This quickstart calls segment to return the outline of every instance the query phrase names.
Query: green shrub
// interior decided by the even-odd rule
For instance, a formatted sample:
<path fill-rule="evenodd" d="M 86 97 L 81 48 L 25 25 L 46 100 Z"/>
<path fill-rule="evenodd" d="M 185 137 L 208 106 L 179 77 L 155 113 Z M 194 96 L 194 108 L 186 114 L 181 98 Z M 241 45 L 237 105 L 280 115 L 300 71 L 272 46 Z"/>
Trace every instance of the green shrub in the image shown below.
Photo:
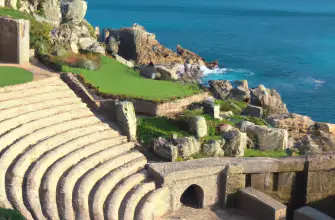
<path fill-rule="evenodd" d="M 234 115 L 236 116 L 232 116 L 230 120 L 232 121 L 236 124 L 243 121 L 248 121 L 253 123 L 257 125 L 271 127 L 264 119 L 256 117 L 246 116 L 238 115 Z"/>
<path fill-rule="evenodd" d="M 21 7 L 21 0 L 17 0 L 16 5 L 17 9 L 20 9 Z"/>
<path fill-rule="evenodd" d="M 30 33 L 30 47 L 35 49 L 37 54 L 49 54 L 52 47 L 51 35 L 51 32 L 53 28 L 50 24 L 43 22 L 39 22 L 33 18 L 30 19 L 31 24 Z"/>

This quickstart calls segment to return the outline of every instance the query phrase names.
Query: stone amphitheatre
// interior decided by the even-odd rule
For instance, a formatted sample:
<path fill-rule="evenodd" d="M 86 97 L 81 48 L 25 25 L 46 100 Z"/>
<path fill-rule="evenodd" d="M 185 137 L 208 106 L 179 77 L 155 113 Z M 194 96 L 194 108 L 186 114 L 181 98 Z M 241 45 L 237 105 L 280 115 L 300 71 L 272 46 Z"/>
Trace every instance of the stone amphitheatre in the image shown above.
<path fill-rule="evenodd" d="M 131 130 L 133 125 L 129 119 L 135 111 L 131 108 L 113 116 L 118 121 L 110 121 L 111 115 L 103 114 L 93 107 L 71 81 L 64 80 L 58 75 L 50 74 L 50 76 L 27 83 L 0 88 L 0 208 L 16 209 L 27 219 L 94 219 L 127 220 L 182 219 L 177 217 L 169 217 L 169 214 L 179 210 L 183 205 L 197 208 L 240 209 L 249 219 L 262 219 L 266 220 L 277 219 L 315 220 L 330 219 L 335 216 L 334 208 L 335 184 L 335 153 L 275 159 L 271 158 L 209 158 L 180 162 L 148 163 L 147 158 L 137 149 L 132 137 L 124 128 Z M 239 216 L 226 219 L 247 219 Z M 121 108 L 127 103 L 120 103 Z"/>

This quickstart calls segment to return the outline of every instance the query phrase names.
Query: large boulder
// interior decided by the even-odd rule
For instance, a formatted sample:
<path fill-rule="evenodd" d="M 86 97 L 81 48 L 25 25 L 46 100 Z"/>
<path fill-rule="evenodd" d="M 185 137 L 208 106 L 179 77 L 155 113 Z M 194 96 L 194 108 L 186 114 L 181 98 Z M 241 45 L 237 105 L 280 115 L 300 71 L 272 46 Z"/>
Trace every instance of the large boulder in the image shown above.
<path fill-rule="evenodd" d="M 63 0 L 62 3 L 61 8 L 63 23 L 69 23 L 78 24 L 82 22 L 86 14 L 87 8 L 87 2 L 82 0 Z"/>
<path fill-rule="evenodd" d="M 182 138 L 177 138 L 169 141 L 163 138 L 160 138 L 154 141 L 153 146 L 154 152 L 158 155 L 162 157 L 171 161 L 174 161 L 178 159 L 178 158 L 187 159 L 192 155 L 200 152 L 201 150 L 201 146 L 199 142 L 193 137 L 180 137 Z"/>
<path fill-rule="evenodd" d="M 226 142 L 223 148 L 224 152 L 226 156 L 236 157 L 240 156 L 244 156 L 245 149 L 247 146 L 247 137 L 246 133 L 243 133 L 237 130 L 231 130 L 233 131 L 225 132 L 223 136 Z"/>
<path fill-rule="evenodd" d="M 116 118 L 119 125 L 122 131 L 128 136 L 128 140 L 131 141 L 136 141 L 137 123 L 137 121 L 134 107 L 132 103 L 127 101 L 123 101 L 121 102 L 117 102 L 116 105 Z"/>
<path fill-rule="evenodd" d="M 119 50 L 119 46 L 120 42 L 115 39 L 114 37 L 111 37 L 107 39 L 105 43 L 106 43 L 106 47 L 108 52 L 114 56 L 117 55 L 117 54 Z"/>
<path fill-rule="evenodd" d="M 203 152 L 206 156 L 217 157 L 223 157 L 224 155 L 223 147 L 225 143 L 225 141 L 218 141 L 213 140 L 206 142 L 203 146 Z"/>
<path fill-rule="evenodd" d="M 96 53 L 105 54 L 105 50 L 100 43 L 98 43 L 96 39 L 91 36 L 89 31 L 86 25 L 83 22 L 77 25 L 75 24 L 63 24 L 52 31 L 51 38 L 55 46 L 56 44 L 63 45 L 58 49 L 70 51 L 77 53 L 81 50 L 92 52 Z M 57 51 L 54 51 L 56 56 Z"/>
<path fill-rule="evenodd" d="M 248 105 L 242 112 L 241 114 L 247 116 L 257 117 L 261 118 L 263 115 L 263 108 L 258 106 Z"/>
<path fill-rule="evenodd" d="M 190 132 L 198 138 L 202 138 L 208 135 L 208 131 L 207 124 L 205 118 L 201 116 L 196 116 L 198 117 L 191 118 L 190 121 Z"/>
<path fill-rule="evenodd" d="M 216 97 L 223 100 L 228 98 L 231 90 L 233 89 L 233 87 L 230 82 L 231 81 L 225 80 L 211 80 L 213 81 L 209 81 L 209 85 L 212 91 Z"/>
<path fill-rule="evenodd" d="M 243 122 L 239 125 L 242 132 L 246 132 L 249 137 L 254 140 L 255 143 L 258 148 L 263 151 L 282 150 L 284 150 L 288 148 L 288 134 L 287 130 L 283 129 L 264 127 L 266 126 L 259 126 L 254 124 L 250 122 Z"/>
<path fill-rule="evenodd" d="M 263 86 L 264 85 L 259 85 L 259 87 L 254 89 L 251 89 L 251 97 L 250 104 L 257 106 L 262 107 L 267 115 L 278 114 L 287 114 L 288 112 L 286 105 L 282 101 L 281 97 L 277 91 L 273 89 L 268 89 Z"/>

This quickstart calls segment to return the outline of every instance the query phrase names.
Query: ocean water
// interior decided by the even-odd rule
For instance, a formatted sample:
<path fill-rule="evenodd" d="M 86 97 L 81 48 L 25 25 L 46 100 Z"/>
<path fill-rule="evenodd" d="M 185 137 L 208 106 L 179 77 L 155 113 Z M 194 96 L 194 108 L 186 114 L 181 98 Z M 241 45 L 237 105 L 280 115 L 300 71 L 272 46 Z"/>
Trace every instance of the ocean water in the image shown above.
<path fill-rule="evenodd" d="M 233 0 L 171 0 L 167 1 L 159 0 L 88 0 L 88 12 L 86 17 L 93 25 L 102 28 L 112 28 L 129 27 L 134 23 L 138 23 L 144 26 L 147 30 L 156 34 L 158 40 L 169 48 L 174 49 L 179 44 L 194 51 L 208 60 L 220 59 L 220 67 L 225 68 L 221 71 L 209 74 L 203 79 L 205 83 L 211 79 L 247 79 L 251 87 L 255 87 L 262 83 L 267 87 L 277 89 L 288 106 L 289 111 L 311 116 L 315 121 L 325 121 L 335 123 L 335 54 L 335 0 Z"/>

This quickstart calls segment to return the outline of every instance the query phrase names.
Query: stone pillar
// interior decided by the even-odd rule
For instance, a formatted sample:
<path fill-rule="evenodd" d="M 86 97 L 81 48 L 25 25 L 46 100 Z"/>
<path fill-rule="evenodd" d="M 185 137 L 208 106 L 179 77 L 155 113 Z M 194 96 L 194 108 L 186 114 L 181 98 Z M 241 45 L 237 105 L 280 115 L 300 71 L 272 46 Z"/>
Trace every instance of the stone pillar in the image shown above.
<path fill-rule="evenodd" d="M 133 104 L 131 102 L 123 101 L 121 102 L 117 102 L 116 105 L 116 115 L 117 121 L 122 131 L 123 132 L 128 136 L 128 140 L 131 141 L 136 141 L 137 123 L 137 121 L 136 116 Z"/>
<path fill-rule="evenodd" d="M 18 30 L 18 34 L 17 38 L 18 46 L 18 63 L 20 64 L 27 63 L 29 62 L 30 52 L 29 54 L 30 44 L 30 35 L 29 33 L 30 29 L 30 25 L 29 21 L 21 19 L 17 21 Z"/>
<path fill-rule="evenodd" d="M 16 20 L 11 18 L 1 17 L 0 20 L 0 62 L 15 63 L 21 64 L 29 62 L 29 33 L 30 25 L 29 21 L 21 19 Z"/>
<path fill-rule="evenodd" d="M 223 179 L 222 194 L 220 197 L 221 199 L 221 204 L 223 208 L 235 208 L 236 206 L 236 193 L 241 189 L 245 188 L 246 186 L 246 175 L 244 174 L 231 173 L 231 169 L 229 166 L 226 171 L 225 175 Z"/>

